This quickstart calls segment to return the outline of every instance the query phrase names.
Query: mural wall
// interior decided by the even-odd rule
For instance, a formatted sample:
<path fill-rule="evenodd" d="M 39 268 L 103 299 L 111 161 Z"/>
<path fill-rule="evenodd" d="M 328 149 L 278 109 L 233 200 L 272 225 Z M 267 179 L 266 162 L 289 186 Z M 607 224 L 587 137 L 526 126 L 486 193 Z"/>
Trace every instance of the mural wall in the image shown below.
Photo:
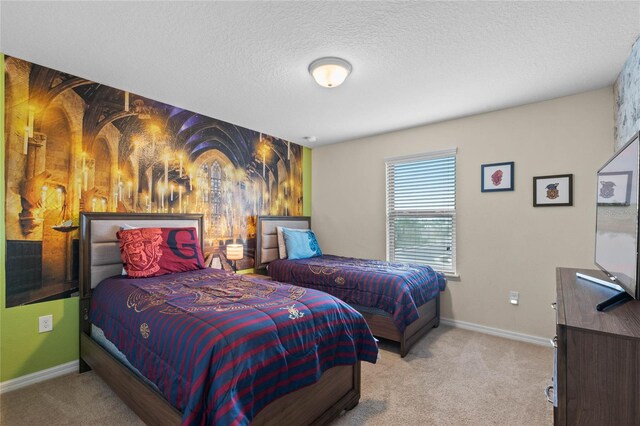
<path fill-rule="evenodd" d="M 616 150 L 622 147 L 631 137 L 636 132 L 640 131 L 640 39 L 638 39 L 633 47 L 631 52 L 624 65 L 614 85 L 615 109 L 615 146 Z"/>
<path fill-rule="evenodd" d="M 71 296 L 78 288 L 79 212 L 141 212 L 204 213 L 205 256 L 219 256 L 224 266 L 231 264 L 225 257 L 225 246 L 230 243 L 243 243 L 245 258 L 237 263 L 239 269 L 254 267 L 256 216 L 260 214 L 302 215 L 302 147 L 286 141 L 68 74 L 11 57 L 5 57 L 5 87 L 6 197 L 5 216 L 7 247 L 6 276 L 7 307 Z"/>

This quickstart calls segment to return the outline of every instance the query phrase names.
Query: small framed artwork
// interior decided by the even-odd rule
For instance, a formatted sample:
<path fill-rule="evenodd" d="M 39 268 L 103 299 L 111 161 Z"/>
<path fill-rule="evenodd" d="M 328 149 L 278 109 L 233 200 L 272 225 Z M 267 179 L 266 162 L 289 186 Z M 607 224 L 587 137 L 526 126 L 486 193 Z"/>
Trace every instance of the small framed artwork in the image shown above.
<path fill-rule="evenodd" d="M 533 177 L 533 207 L 569 206 L 573 206 L 573 174 L 565 174 L 561 175 L 556 175 Z"/>
<path fill-rule="evenodd" d="M 632 179 L 633 171 L 622 171 L 620 172 L 602 172 L 598 174 L 598 197 L 597 204 L 601 206 L 630 206 Z"/>
<path fill-rule="evenodd" d="M 504 162 L 502 163 L 497 163 L 481 165 L 481 192 L 508 191 L 514 191 L 514 162 Z"/>

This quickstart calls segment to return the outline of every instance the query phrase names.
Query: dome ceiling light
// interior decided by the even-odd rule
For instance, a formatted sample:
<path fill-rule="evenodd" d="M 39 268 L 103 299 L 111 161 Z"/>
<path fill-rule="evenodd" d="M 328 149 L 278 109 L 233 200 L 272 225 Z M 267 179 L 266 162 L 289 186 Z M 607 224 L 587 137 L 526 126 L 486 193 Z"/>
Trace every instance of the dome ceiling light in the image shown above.
<path fill-rule="evenodd" d="M 311 63 L 308 68 L 310 73 L 319 85 L 328 88 L 334 88 L 342 84 L 350 73 L 352 69 L 351 64 L 343 59 L 334 57 L 324 57 L 316 60 Z"/>

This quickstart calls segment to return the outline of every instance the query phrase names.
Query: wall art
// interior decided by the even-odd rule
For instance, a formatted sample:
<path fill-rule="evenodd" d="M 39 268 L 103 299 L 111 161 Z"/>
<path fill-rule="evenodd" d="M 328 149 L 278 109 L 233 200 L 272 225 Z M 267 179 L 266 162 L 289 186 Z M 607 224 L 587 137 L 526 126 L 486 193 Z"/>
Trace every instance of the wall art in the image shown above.
<path fill-rule="evenodd" d="M 244 259 L 237 261 L 239 269 L 252 268 L 255 250 L 256 215 L 302 215 L 302 146 L 284 140 L 72 75 L 5 55 L 5 124 L 6 176 L 5 180 L 6 270 L 6 302 L 8 307 L 74 295 L 78 285 L 78 220 L 80 212 L 203 213 L 205 218 L 204 238 L 206 255 L 216 254 L 228 266 L 224 248 L 231 243 L 244 244 Z"/>
<path fill-rule="evenodd" d="M 510 191 L 514 191 L 514 162 L 504 162 L 502 163 L 497 163 L 481 165 L 481 192 Z"/>
<path fill-rule="evenodd" d="M 554 175 L 533 177 L 533 207 L 569 206 L 573 206 L 573 174 L 564 174 L 560 175 Z"/>

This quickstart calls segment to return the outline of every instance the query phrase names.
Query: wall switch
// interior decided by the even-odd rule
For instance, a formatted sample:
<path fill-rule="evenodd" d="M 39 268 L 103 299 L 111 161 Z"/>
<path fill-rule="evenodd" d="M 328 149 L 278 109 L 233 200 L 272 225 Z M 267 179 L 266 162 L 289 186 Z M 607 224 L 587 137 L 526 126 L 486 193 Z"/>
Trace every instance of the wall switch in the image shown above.
<path fill-rule="evenodd" d="M 53 330 L 53 320 L 52 315 L 47 315 L 39 317 L 39 327 L 38 329 L 39 333 L 49 332 Z"/>
<path fill-rule="evenodd" d="M 509 294 L 509 299 L 511 304 L 514 305 L 518 305 L 519 303 L 519 293 L 516 291 L 510 291 Z"/>

